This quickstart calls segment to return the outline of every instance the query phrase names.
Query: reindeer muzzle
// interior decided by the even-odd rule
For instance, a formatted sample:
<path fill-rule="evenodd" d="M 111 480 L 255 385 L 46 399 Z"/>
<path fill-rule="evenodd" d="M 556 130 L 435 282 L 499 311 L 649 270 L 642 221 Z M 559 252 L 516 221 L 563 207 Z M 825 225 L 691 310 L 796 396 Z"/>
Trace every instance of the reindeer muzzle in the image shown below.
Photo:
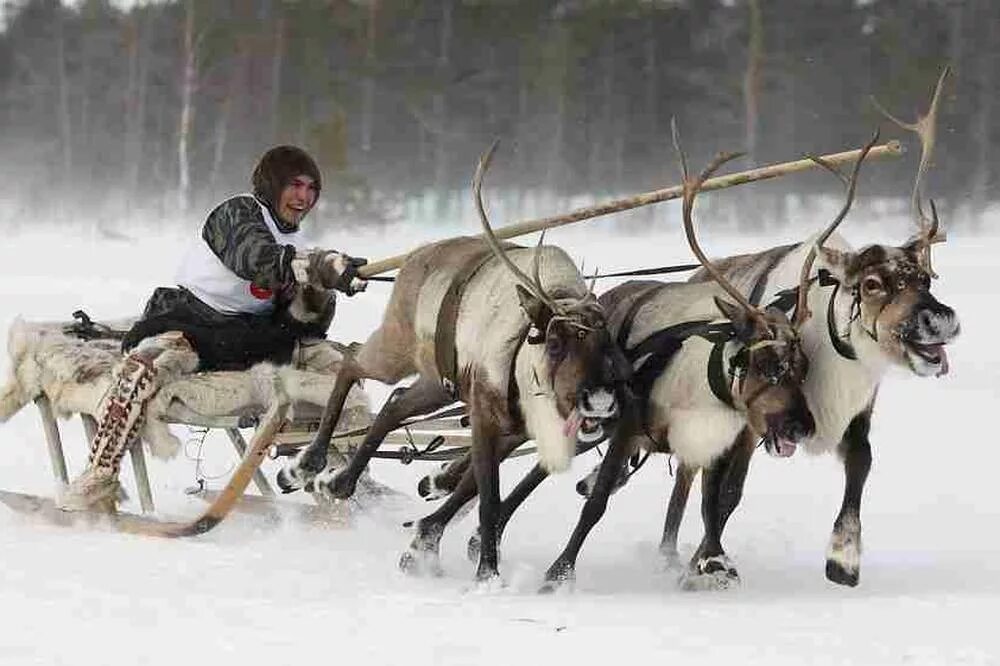
<path fill-rule="evenodd" d="M 564 428 L 564 434 L 569 438 L 575 438 L 578 443 L 588 445 L 596 444 L 606 439 L 611 435 L 611 427 L 619 416 L 618 402 L 614 392 L 604 387 L 582 389 L 579 394 L 576 407 L 567 419 Z"/>
<path fill-rule="evenodd" d="M 916 310 L 900 331 L 899 337 L 904 349 L 907 360 L 912 370 L 920 376 L 942 376 L 947 374 L 950 368 L 947 352 L 945 346 L 954 340 L 960 332 L 959 320 L 953 309 L 942 304 L 928 293 L 921 300 Z"/>
<path fill-rule="evenodd" d="M 767 417 L 768 428 L 763 438 L 765 449 L 770 455 L 777 457 L 790 457 L 796 452 L 798 442 L 815 435 L 815 421 L 804 400 L 791 411 L 780 414 L 771 415 Z"/>

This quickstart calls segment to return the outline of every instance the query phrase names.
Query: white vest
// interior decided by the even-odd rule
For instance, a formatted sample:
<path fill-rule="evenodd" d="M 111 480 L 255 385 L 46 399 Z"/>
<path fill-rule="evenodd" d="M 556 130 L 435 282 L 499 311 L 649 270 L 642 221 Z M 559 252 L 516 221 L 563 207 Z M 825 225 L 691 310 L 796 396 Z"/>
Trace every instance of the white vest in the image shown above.
<path fill-rule="evenodd" d="M 274 306 L 270 293 L 265 290 L 251 289 L 251 282 L 240 278 L 218 258 L 205 240 L 199 236 L 186 253 L 176 274 L 176 283 L 216 310 L 225 313 L 247 313 L 262 314 L 272 311 Z M 285 233 L 279 230 L 268 209 L 255 198 L 261 210 L 265 222 L 272 235 L 280 245 L 292 244 L 298 250 L 306 250 L 306 240 L 300 231 Z"/>

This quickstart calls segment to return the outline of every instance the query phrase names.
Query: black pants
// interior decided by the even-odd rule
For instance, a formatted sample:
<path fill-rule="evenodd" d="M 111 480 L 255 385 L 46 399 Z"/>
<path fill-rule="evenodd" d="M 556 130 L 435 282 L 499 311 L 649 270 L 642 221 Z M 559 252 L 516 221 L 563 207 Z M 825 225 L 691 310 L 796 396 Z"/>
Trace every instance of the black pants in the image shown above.
<path fill-rule="evenodd" d="M 199 357 L 199 370 L 243 370 L 258 362 L 267 361 L 281 364 L 290 363 L 297 341 L 303 337 L 325 338 L 325 326 L 304 323 L 294 320 L 284 308 L 277 308 L 274 313 L 265 315 L 241 314 L 223 314 L 213 309 L 185 289 L 160 287 L 156 289 L 147 303 L 142 316 L 125 335 L 122 346 L 126 353 L 144 339 L 169 331 L 180 331 L 194 348 Z"/>

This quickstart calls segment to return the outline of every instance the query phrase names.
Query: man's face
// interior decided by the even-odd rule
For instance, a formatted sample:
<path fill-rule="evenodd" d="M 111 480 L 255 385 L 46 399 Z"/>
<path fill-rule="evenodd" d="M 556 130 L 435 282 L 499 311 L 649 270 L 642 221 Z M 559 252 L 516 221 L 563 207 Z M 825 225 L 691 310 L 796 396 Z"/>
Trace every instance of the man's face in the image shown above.
<path fill-rule="evenodd" d="M 304 175 L 299 175 L 292 179 L 289 184 L 285 186 L 280 195 L 277 207 L 277 213 L 286 224 L 298 227 L 302 219 L 315 204 L 317 197 L 317 191 L 315 183 L 311 177 Z"/>

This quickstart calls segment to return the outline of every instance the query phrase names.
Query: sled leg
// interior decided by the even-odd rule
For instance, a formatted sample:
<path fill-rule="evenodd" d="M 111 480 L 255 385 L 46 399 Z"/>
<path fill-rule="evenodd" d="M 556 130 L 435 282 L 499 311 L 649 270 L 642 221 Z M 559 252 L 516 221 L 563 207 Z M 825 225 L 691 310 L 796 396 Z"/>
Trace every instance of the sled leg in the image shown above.
<path fill-rule="evenodd" d="M 68 484 L 68 474 L 59 429 L 55 419 L 51 404 L 47 396 L 42 395 L 35 399 L 35 403 L 41 414 L 48 451 L 54 475 L 57 481 L 64 487 Z"/>
<path fill-rule="evenodd" d="M 141 439 L 136 439 L 132 444 L 129 451 L 132 466 L 142 511 L 144 514 L 153 513 L 155 510 L 149 480 L 145 456 Z"/>
<path fill-rule="evenodd" d="M 275 493 L 266 478 L 263 472 L 258 467 L 253 474 L 253 482 L 263 497 L 274 497 Z M 240 431 L 236 428 L 226 428 L 225 431 L 240 456 L 245 456 L 248 446 Z"/>

